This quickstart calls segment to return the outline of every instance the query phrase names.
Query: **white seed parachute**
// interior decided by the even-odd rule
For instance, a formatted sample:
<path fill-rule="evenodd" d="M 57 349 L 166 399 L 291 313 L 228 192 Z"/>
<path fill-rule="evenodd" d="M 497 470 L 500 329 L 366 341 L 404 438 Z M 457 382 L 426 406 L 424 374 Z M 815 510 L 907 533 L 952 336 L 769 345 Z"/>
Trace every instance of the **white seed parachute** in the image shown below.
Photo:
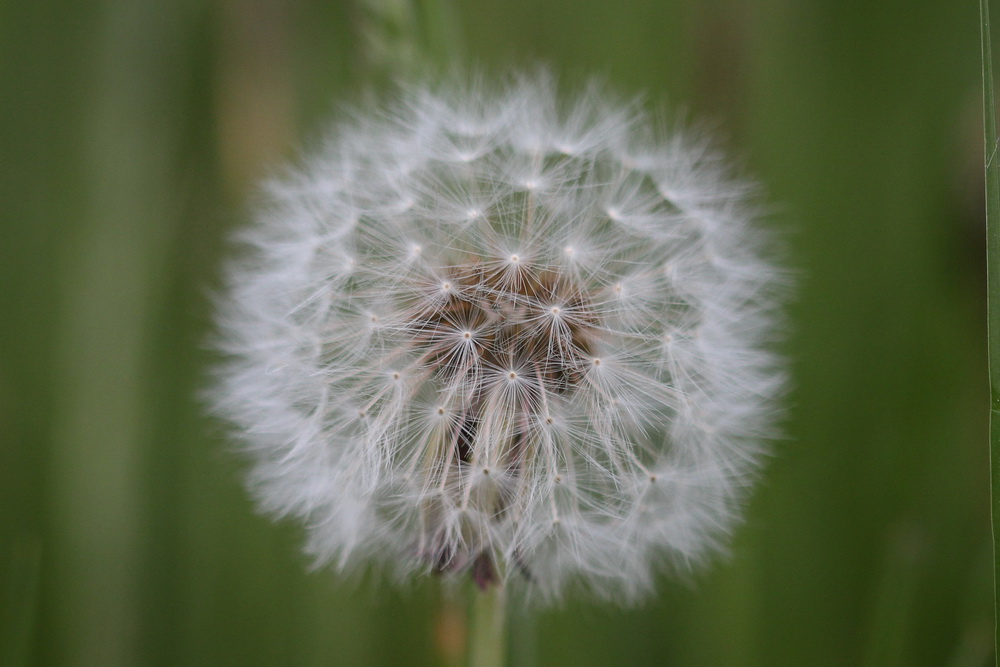
<path fill-rule="evenodd" d="M 225 355 L 210 396 L 216 410 L 229 421 L 251 462 L 250 487 L 264 510 L 298 518 L 307 526 L 309 553 L 342 569 L 377 562 L 404 576 L 417 571 L 470 574 L 482 587 L 501 580 L 520 582 L 540 600 L 553 601 L 570 587 L 628 603 L 649 592 L 658 568 L 688 569 L 722 548 L 772 431 L 784 373 L 770 347 L 776 332 L 784 274 L 768 259 L 770 242 L 757 223 L 751 187 L 729 176 L 725 164 L 704 139 L 685 132 L 659 132 L 637 104 L 619 104 L 598 85 L 562 105 L 550 76 L 532 74 L 495 90 L 485 85 L 411 87 L 383 108 L 350 114 L 300 166 L 266 186 L 267 198 L 241 239 L 249 248 L 230 264 L 217 318 Z"/>

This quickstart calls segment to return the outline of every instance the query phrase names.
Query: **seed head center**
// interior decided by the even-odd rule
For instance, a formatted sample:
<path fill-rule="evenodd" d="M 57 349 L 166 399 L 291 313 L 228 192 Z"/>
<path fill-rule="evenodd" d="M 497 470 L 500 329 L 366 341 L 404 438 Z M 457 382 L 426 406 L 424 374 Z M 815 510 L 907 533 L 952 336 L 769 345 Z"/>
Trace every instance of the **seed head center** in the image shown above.
<path fill-rule="evenodd" d="M 562 394 L 575 388 L 587 360 L 592 360 L 599 324 L 590 296 L 569 277 L 525 264 L 521 255 L 510 255 L 511 262 L 520 262 L 524 269 L 519 280 L 511 280 L 503 270 L 478 261 L 448 268 L 441 297 L 419 310 L 407 329 L 412 332 L 412 343 L 420 359 L 424 359 L 444 392 L 469 397 L 465 411 L 474 417 L 479 411 L 484 392 L 489 390 L 489 373 L 479 372 L 484 369 L 504 373 L 508 381 L 521 380 L 542 399 L 542 394 Z"/>

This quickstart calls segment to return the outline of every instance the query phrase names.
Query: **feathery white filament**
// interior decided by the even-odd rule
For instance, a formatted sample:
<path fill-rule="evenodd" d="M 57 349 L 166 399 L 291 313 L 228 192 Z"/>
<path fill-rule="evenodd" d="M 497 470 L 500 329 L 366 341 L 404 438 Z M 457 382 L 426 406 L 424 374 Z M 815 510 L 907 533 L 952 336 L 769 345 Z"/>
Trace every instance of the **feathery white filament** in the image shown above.
<path fill-rule="evenodd" d="M 306 521 L 309 552 L 341 567 L 382 560 L 399 570 L 472 571 L 482 586 L 504 577 L 527 581 L 541 599 L 553 599 L 574 583 L 599 596 L 633 600 L 649 590 L 655 563 L 686 567 L 715 552 L 737 516 L 743 491 L 757 467 L 782 385 L 781 369 L 766 348 L 774 329 L 779 272 L 762 257 L 766 241 L 754 226 L 744 184 L 730 181 L 706 144 L 681 135 L 655 142 L 641 113 L 603 103 L 599 89 L 562 108 L 547 77 L 535 75 L 497 92 L 481 89 L 413 90 L 381 113 L 346 121 L 299 172 L 269 185 L 269 203 L 243 237 L 252 251 L 231 265 L 228 293 L 218 317 L 229 359 L 221 369 L 213 399 L 219 412 L 235 425 L 252 461 L 251 486 L 264 509 Z"/>

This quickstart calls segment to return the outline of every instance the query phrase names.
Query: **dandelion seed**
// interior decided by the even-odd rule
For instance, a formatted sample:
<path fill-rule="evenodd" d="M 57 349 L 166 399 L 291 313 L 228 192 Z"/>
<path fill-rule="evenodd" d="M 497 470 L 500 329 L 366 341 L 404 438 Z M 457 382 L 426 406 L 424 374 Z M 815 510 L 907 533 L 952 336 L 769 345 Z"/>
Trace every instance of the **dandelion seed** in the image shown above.
<path fill-rule="evenodd" d="M 249 253 L 230 266 L 228 291 L 218 317 L 228 361 L 221 367 L 211 400 L 233 425 L 252 463 L 249 483 L 261 506 L 276 515 L 298 517 L 308 526 L 308 550 L 320 562 L 347 568 L 380 561 L 402 575 L 424 570 L 467 575 L 483 585 L 507 579 L 549 601 L 578 586 L 599 597 L 635 600 L 651 590 L 655 566 L 692 567 L 722 548 L 724 536 L 738 519 L 742 495 L 758 466 L 782 387 L 781 367 L 766 346 L 773 338 L 781 273 L 766 260 L 767 238 L 756 228 L 745 185 L 731 180 L 702 140 L 678 135 L 653 142 L 648 120 L 632 106 L 603 103 L 594 91 L 565 107 L 557 106 L 553 84 L 543 75 L 517 81 L 501 91 L 415 88 L 382 112 L 346 121 L 300 171 L 269 185 L 270 203 L 243 237 Z"/>

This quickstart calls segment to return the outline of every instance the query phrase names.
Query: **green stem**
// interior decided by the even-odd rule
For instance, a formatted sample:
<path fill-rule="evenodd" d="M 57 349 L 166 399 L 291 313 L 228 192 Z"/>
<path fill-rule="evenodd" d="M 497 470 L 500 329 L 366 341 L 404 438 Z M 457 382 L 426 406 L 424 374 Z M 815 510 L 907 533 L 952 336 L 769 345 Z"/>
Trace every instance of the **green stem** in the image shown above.
<path fill-rule="evenodd" d="M 471 623 L 469 627 L 469 667 L 503 667 L 505 660 L 506 637 L 505 632 L 505 589 L 499 585 L 494 585 L 484 591 L 476 591 L 473 606 Z"/>
<path fill-rule="evenodd" d="M 1000 165 L 997 154 L 997 129 L 995 109 L 988 0 L 980 0 L 981 18 L 985 152 L 987 244 L 987 271 L 988 347 L 991 409 L 990 420 L 991 516 L 993 530 L 994 560 L 994 607 L 997 600 L 997 587 L 1000 582 L 1000 504 L 1000 227 Z M 997 645 L 997 655 L 1000 655 L 1000 632 L 995 629 L 995 641 Z"/>

